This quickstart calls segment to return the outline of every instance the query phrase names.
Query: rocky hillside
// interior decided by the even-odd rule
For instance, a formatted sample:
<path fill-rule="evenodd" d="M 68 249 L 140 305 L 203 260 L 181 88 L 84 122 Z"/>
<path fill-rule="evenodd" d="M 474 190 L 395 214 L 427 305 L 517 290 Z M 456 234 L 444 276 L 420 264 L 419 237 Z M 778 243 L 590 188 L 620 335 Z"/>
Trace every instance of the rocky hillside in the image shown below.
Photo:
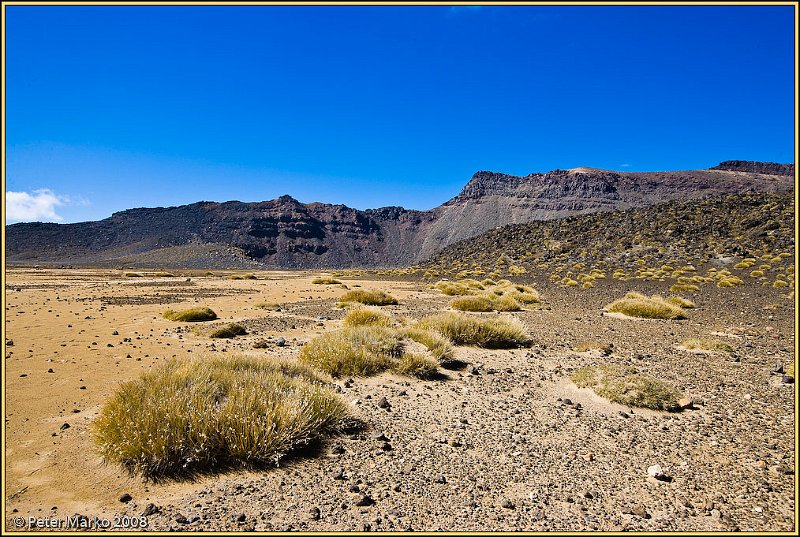
<path fill-rule="evenodd" d="M 512 264 L 528 272 L 580 263 L 588 267 L 635 269 L 641 265 L 656 266 L 678 262 L 702 264 L 711 261 L 727 264 L 739 259 L 794 251 L 794 201 L 791 193 L 747 193 L 710 197 L 693 200 L 668 202 L 648 207 L 567 217 L 563 219 L 505 226 L 449 246 L 422 265 L 441 274 L 451 274 L 463 270 L 474 270 L 484 274 L 499 269 L 505 273 Z"/>
<path fill-rule="evenodd" d="M 361 211 L 344 206 L 318 203 L 303 204 L 289 196 L 258 203 L 224 202 L 201 202 L 179 207 L 130 209 L 100 221 L 72 224 L 24 223 L 6 227 L 6 252 L 9 262 L 49 262 L 184 267 L 238 267 L 323 268 L 401 266 L 427 259 L 448 245 L 508 224 L 559 219 L 588 213 L 644 207 L 668 201 L 744 192 L 789 192 L 794 188 L 793 165 L 730 161 L 709 170 L 675 172 L 627 173 L 587 168 L 551 171 L 522 177 L 484 171 L 476 173 L 457 197 L 427 212 L 391 207 Z"/>

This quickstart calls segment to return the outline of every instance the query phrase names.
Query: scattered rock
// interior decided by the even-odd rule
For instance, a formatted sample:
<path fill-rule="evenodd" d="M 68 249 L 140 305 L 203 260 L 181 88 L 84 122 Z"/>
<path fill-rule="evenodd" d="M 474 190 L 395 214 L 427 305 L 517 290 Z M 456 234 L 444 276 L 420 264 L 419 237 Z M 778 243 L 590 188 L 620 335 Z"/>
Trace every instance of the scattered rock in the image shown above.
<path fill-rule="evenodd" d="M 391 405 L 385 396 L 384 396 L 378 401 L 377 406 L 382 409 L 387 409 L 391 408 Z"/>
<path fill-rule="evenodd" d="M 373 498 L 372 498 L 368 495 L 362 495 L 355 501 L 355 505 L 360 507 L 369 506 L 373 505 L 375 502 Z"/>
<path fill-rule="evenodd" d="M 123 495 L 119 497 L 119 501 L 123 503 L 127 503 L 131 501 L 134 498 L 128 493 L 124 493 Z"/>

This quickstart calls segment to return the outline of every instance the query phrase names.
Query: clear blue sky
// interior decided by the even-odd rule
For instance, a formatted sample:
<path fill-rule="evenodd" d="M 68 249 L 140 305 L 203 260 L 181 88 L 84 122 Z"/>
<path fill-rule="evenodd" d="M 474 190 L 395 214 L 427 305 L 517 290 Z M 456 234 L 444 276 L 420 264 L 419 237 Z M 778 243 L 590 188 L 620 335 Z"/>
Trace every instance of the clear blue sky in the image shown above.
<path fill-rule="evenodd" d="M 6 6 L 6 193 L 18 219 L 77 221 L 101 219 L 123 208 L 178 205 L 203 200 L 265 201 L 287 193 L 304 202 L 319 201 L 366 208 L 395 205 L 429 209 L 453 197 L 476 170 L 490 170 L 518 174 L 586 166 L 629 171 L 648 171 L 707 168 L 727 159 L 794 161 L 794 12 L 792 6 L 517 6 L 513 7 L 179 6 Z"/>

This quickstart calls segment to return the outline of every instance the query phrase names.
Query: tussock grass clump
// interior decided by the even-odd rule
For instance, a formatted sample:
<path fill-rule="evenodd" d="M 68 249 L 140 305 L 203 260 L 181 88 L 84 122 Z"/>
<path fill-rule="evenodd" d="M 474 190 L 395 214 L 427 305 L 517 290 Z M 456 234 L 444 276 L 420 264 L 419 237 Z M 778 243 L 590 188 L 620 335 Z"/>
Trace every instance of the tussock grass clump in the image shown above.
<path fill-rule="evenodd" d="M 378 306 L 399 304 L 395 298 L 383 291 L 377 290 L 358 290 L 352 290 L 346 293 L 340 299 L 340 303 L 352 302 L 356 302 L 368 305 Z"/>
<path fill-rule="evenodd" d="M 404 352 L 399 361 L 394 368 L 397 372 L 405 375 L 427 380 L 435 378 L 438 372 L 439 362 L 425 355 L 408 352 Z"/>
<path fill-rule="evenodd" d="M 266 302 L 259 302 L 254 305 L 254 307 L 261 309 L 269 310 L 274 311 L 281 311 L 281 305 L 276 303 Z"/>
<path fill-rule="evenodd" d="M 654 296 L 649 298 L 641 293 L 628 292 L 623 299 L 619 299 L 607 305 L 605 309 L 610 312 L 618 312 L 633 317 L 653 319 L 685 319 L 686 316 L 682 308 L 666 301 L 662 297 Z"/>
<path fill-rule="evenodd" d="M 610 344 L 600 342 L 598 341 L 588 340 L 580 343 L 575 346 L 574 351 L 579 352 L 598 351 L 604 355 L 610 355 L 612 352 L 612 345 Z"/>
<path fill-rule="evenodd" d="M 188 360 L 172 360 L 135 380 L 124 383 L 105 404 L 93 426 L 94 440 L 105 461 L 122 464 L 131 473 L 138 472 L 149 478 L 170 477 L 185 477 L 193 472 L 240 466 L 249 467 L 275 463 L 289 451 L 342 427 L 348 418 L 347 404 L 329 388 L 325 378 L 300 365 L 257 358 L 239 357 L 202 357 Z"/>
<path fill-rule="evenodd" d="M 452 359 L 454 351 L 452 346 L 449 340 L 437 332 L 417 327 L 409 327 L 402 330 L 402 335 L 425 346 L 434 358 L 441 363 L 445 363 Z"/>
<path fill-rule="evenodd" d="M 237 323 L 229 323 L 209 332 L 209 338 L 234 338 L 235 336 L 248 334 L 247 333 L 246 329 L 241 325 Z"/>
<path fill-rule="evenodd" d="M 175 321 L 188 322 L 197 322 L 215 320 L 217 317 L 216 313 L 208 307 L 196 307 L 180 311 L 168 310 L 163 313 L 164 318 Z"/>
<path fill-rule="evenodd" d="M 158 272 L 154 274 L 154 276 L 159 277 L 176 277 L 176 275 L 172 273 L 168 272 Z"/>
<path fill-rule="evenodd" d="M 250 273 L 242 275 L 238 274 L 235 274 L 231 275 L 227 278 L 230 280 L 256 280 L 257 278 L 254 274 Z"/>
<path fill-rule="evenodd" d="M 469 295 L 473 293 L 473 290 L 468 286 L 460 283 L 447 281 L 439 281 L 434 287 L 447 296 L 456 296 Z"/>
<path fill-rule="evenodd" d="M 718 287 L 732 287 L 742 285 L 744 284 L 743 280 L 735 276 L 726 275 L 718 281 L 717 284 Z"/>
<path fill-rule="evenodd" d="M 666 302 L 682 308 L 688 309 L 695 308 L 696 304 L 690 300 L 683 298 L 679 296 L 673 296 L 666 297 Z"/>
<path fill-rule="evenodd" d="M 326 372 L 335 378 L 349 375 L 366 377 L 374 375 L 391 368 L 404 352 L 401 336 L 395 331 L 385 327 L 373 326 L 359 326 L 326 333 L 313 339 L 303 346 L 299 356 L 300 361 Z"/>
<path fill-rule="evenodd" d="M 509 348 L 530 346 L 532 340 L 519 321 L 515 319 L 483 319 L 449 312 L 422 318 L 417 325 L 424 329 L 435 330 L 455 344 L 476 345 L 489 348 Z"/>
<path fill-rule="evenodd" d="M 670 292 L 700 292 L 700 287 L 694 284 L 690 284 L 678 283 L 679 284 L 674 284 L 669 287 Z"/>
<path fill-rule="evenodd" d="M 613 365 L 604 365 L 597 367 L 588 367 L 577 370 L 571 377 L 572 381 L 579 387 L 589 387 L 598 395 L 614 402 L 635 407 L 673 411 L 679 409 L 678 401 L 680 397 L 678 390 L 661 381 L 645 375 L 637 374 L 633 369 L 626 369 Z"/>
<path fill-rule="evenodd" d="M 345 317 L 343 323 L 345 327 L 366 326 L 379 326 L 388 327 L 392 325 L 391 318 L 386 314 L 378 310 L 360 307 L 349 311 Z"/>
<path fill-rule="evenodd" d="M 494 310 L 492 299 L 490 297 L 495 295 L 488 295 L 472 296 L 464 296 L 450 301 L 449 305 L 454 309 L 463 311 L 482 312 L 488 312 Z"/>
<path fill-rule="evenodd" d="M 144 274 L 136 272 L 127 272 L 123 275 L 126 277 L 131 278 L 137 278 L 144 277 Z"/>
<path fill-rule="evenodd" d="M 312 279 L 312 284 L 341 284 L 341 282 L 331 277 L 318 277 L 313 280 Z"/>
<path fill-rule="evenodd" d="M 716 339 L 711 339 L 705 338 L 697 339 L 691 338 L 693 339 L 688 339 L 682 342 L 683 347 L 690 350 L 699 350 L 724 353 L 731 353 L 735 350 L 730 344 Z"/>

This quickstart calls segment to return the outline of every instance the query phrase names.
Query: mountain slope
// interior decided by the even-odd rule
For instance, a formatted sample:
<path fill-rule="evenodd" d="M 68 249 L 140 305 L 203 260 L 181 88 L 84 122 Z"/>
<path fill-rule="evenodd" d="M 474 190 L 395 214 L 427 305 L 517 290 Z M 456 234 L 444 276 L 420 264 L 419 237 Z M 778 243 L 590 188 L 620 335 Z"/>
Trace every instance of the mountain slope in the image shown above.
<path fill-rule="evenodd" d="M 297 268 L 400 266 L 426 259 L 448 245 L 508 224 L 557 219 L 588 213 L 648 206 L 661 202 L 743 192 L 790 192 L 794 186 L 794 165 L 730 161 L 710 170 L 674 172 L 629 173 L 583 168 L 520 176 L 478 171 L 457 196 L 435 209 L 420 212 L 393 206 L 362 211 L 343 206 L 318 203 L 303 204 L 289 196 L 259 203 L 225 202 L 200 202 L 179 207 L 129 209 L 101 221 L 72 224 L 26 223 L 6 226 L 6 258 L 13 262 L 62 262 L 92 264 L 138 264 L 142 266 L 204 267 L 223 266 Z"/>

